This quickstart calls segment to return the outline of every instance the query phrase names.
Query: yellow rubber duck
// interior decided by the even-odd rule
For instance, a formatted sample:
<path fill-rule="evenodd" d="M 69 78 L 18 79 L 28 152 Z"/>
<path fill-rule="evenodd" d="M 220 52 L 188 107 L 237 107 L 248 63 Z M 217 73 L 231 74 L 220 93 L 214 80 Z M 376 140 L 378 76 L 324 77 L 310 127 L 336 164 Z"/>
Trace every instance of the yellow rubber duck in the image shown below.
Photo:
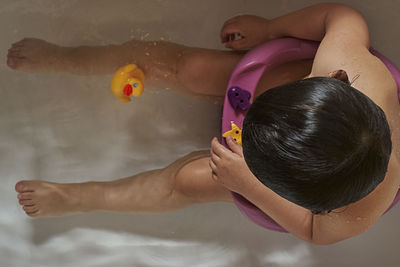
<path fill-rule="evenodd" d="M 144 89 L 144 85 L 145 77 L 143 71 L 134 64 L 128 64 L 118 69 L 115 74 L 111 82 L 111 89 L 113 93 L 120 101 L 125 103 L 131 101 L 131 95 L 137 97 L 143 93 Z"/>
<path fill-rule="evenodd" d="M 231 122 L 231 130 L 224 133 L 223 132 L 223 136 L 225 139 L 228 135 L 231 136 L 234 141 L 240 145 L 242 145 L 242 139 L 241 137 L 242 131 L 235 123 Z"/>

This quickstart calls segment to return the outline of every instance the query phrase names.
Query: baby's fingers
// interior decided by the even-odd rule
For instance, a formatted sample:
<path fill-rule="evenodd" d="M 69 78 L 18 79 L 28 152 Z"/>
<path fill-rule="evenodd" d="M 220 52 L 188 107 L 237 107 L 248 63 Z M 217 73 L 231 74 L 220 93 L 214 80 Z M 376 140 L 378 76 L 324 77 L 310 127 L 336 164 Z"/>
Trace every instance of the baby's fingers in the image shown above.
<path fill-rule="evenodd" d="M 212 176 L 213 180 L 218 181 L 217 168 L 215 164 L 210 157 L 209 164 L 209 165 L 212 171 Z"/>
<path fill-rule="evenodd" d="M 212 172 L 216 173 L 217 171 L 217 166 L 216 165 L 210 157 L 209 163 L 210 169 L 211 167 Z"/>
<path fill-rule="evenodd" d="M 224 22 L 223 26 L 221 27 L 223 28 L 227 27 L 229 25 L 235 23 L 239 20 L 240 16 L 236 16 L 234 17 L 233 17 Z"/>
<path fill-rule="evenodd" d="M 221 158 L 215 154 L 213 150 L 211 148 L 210 153 L 210 158 L 214 164 L 216 166 L 218 165 L 221 160 Z"/>
<path fill-rule="evenodd" d="M 225 43 L 225 47 L 228 48 L 236 50 L 243 49 L 247 48 L 247 40 L 244 38 L 237 40 L 229 41 Z"/>
<path fill-rule="evenodd" d="M 232 154 L 232 152 L 221 144 L 219 143 L 218 139 L 214 137 L 212 140 L 211 145 L 211 153 L 216 155 L 217 157 L 221 159 L 231 154 Z"/>
<path fill-rule="evenodd" d="M 242 146 L 237 143 L 233 140 L 231 136 L 227 136 L 226 139 L 228 145 L 233 152 L 243 157 L 243 150 Z"/>
<path fill-rule="evenodd" d="M 221 36 L 221 42 L 224 43 L 225 43 L 232 40 L 232 36 L 233 37 L 236 35 L 242 35 L 243 33 L 236 23 L 232 23 L 232 24 L 225 26 L 221 29 L 220 38 Z"/>

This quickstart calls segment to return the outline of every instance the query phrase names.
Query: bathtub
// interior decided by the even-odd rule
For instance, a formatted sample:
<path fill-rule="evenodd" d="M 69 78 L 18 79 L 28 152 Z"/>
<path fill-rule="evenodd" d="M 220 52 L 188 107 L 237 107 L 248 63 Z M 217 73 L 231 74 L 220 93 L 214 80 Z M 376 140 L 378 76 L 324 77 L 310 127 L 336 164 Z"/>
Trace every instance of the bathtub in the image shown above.
<path fill-rule="evenodd" d="M 22 1 L 2 0 L 0 4 L 0 52 L 2 60 L 0 64 L 0 175 L 2 182 L 0 189 L 1 208 L 0 213 L 0 266 L 8 267 L 31 266 L 141 266 L 236 266 L 240 267 L 275 266 L 317 267 L 352 266 L 400 266 L 400 255 L 397 240 L 400 236 L 400 207 L 395 207 L 364 234 L 329 246 L 318 246 L 306 243 L 291 235 L 268 231 L 247 220 L 232 203 L 213 203 L 193 206 L 174 212 L 159 214 L 125 214 L 97 212 L 58 218 L 43 218 L 33 219 L 25 215 L 17 202 L 14 184 L 21 179 L 38 179 L 56 182 L 78 182 L 90 180 L 106 181 L 128 176 L 138 172 L 163 167 L 180 157 L 196 149 L 208 149 L 212 136 L 219 136 L 221 105 L 188 98 L 177 93 L 170 88 L 146 88 L 144 95 L 129 104 L 122 104 L 112 95 L 108 87 L 112 75 L 82 76 L 59 74 L 30 74 L 11 70 L 5 63 L 7 51 L 11 44 L 25 37 L 35 37 L 66 46 L 110 44 L 123 42 L 133 38 L 147 40 L 166 40 L 193 46 L 222 49 L 219 39 L 219 30 L 224 21 L 235 14 L 248 13 L 268 17 L 274 17 L 320 1 L 309 0 L 261 1 L 224 0 L 182 1 L 164 0 L 66 1 L 58 0 Z M 342 1 L 362 11 L 370 25 L 372 45 L 399 65 L 400 55 L 398 51 L 400 22 L 394 21 L 398 16 L 398 1 L 349 0 Z"/>

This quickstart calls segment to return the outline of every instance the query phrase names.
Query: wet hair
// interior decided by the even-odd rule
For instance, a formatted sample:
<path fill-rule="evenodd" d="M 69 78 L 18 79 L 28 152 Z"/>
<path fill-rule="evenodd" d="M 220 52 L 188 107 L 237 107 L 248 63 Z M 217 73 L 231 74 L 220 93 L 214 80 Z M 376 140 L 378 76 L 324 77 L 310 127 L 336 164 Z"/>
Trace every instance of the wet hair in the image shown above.
<path fill-rule="evenodd" d="M 346 206 L 363 198 L 375 189 L 378 184 L 382 182 L 386 174 L 392 146 L 389 126 L 384 113 L 371 99 L 347 83 L 333 78 L 321 77 L 314 77 L 279 86 L 266 91 L 255 100 L 244 119 L 242 135 L 243 150 L 246 163 L 255 176 L 266 186 L 282 197 L 312 211 L 316 214 Z"/>

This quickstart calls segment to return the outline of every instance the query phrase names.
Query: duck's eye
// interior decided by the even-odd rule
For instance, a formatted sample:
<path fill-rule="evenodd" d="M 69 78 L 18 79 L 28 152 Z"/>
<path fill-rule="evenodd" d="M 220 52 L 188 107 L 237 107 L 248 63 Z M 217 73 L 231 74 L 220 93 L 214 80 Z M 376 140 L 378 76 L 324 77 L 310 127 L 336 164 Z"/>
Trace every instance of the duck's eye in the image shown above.
<path fill-rule="evenodd" d="M 134 83 L 133 86 L 134 87 L 136 88 L 138 85 L 137 83 Z"/>

